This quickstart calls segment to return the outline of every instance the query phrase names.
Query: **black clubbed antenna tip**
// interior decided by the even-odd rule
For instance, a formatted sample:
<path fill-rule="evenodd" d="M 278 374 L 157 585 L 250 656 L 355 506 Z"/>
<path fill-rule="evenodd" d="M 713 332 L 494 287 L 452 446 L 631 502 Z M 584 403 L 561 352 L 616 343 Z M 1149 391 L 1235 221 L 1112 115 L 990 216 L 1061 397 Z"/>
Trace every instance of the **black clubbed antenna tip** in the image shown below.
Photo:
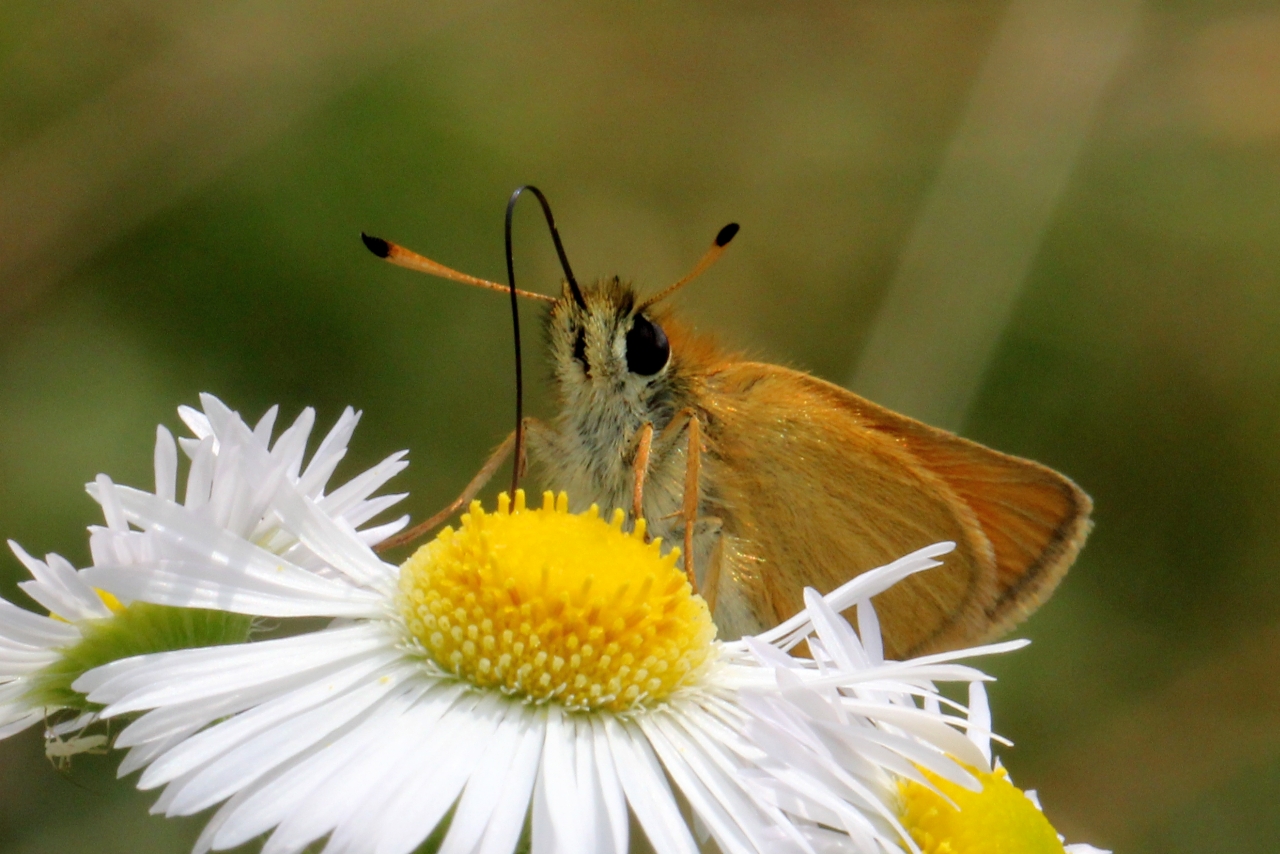
<path fill-rule="evenodd" d="M 388 241 L 367 234 L 362 231 L 361 238 L 365 246 L 376 256 L 384 259 L 388 257 L 391 251 L 391 247 Z"/>
<path fill-rule="evenodd" d="M 723 248 L 736 236 L 740 229 L 739 224 L 731 222 L 723 227 L 718 233 L 714 241 L 716 246 Z"/>

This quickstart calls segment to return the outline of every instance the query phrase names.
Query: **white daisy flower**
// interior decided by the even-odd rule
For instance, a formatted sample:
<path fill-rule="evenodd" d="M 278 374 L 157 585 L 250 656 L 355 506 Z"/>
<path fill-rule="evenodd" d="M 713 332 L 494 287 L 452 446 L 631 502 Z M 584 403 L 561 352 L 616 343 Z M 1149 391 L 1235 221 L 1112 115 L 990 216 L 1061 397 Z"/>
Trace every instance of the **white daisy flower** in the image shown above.
<path fill-rule="evenodd" d="M 47 555 L 44 561 L 31 556 L 12 540 L 9 547 L 32 575 L 32 579 L 18 584 L 32 599 L 49 610 L 50 616 L 35 614 L 0 598 L 0 738 L 8 737 L 33 725 L 64 709 L 89 712 L 81 697 L 70 690 L 70 682 L 87 668 L 76 668 L 70 675 L 62 673 L 68 658 L 63 651 L 75 647 L 83 638 L 79 627 L 84 621 L 107 620 L 120 606 L 113 596 L 100 594 L 87 584 L 66 560 L 55 554 Z M 86 726 L 94 721 L 92 713 L 81 722 Z"/>
<path fill-rule="evenodd" d="M 249 634 L 251 618 L 217 609 L 180 612 L 98 590 L 64 558 L 52 553 L 41 562 L 10 540 L 11 549 L 33 577 L 19 586 L 51 615 L 43 617 L 0 599 L 0 739 L 44 720 L 49 758 L 58 760 L 103 746 L 105 735 L 74 735 L 97 720 L 96 707 L 70 686 L 86 670 L 114 660 L 143 653 L 245 641 Z M 179 440 L 192 461 L 183 505 L 176 504 L 177 444 L 166 428 L 158 428 L 155 455 L 156 499 L 174 513 L 201 518 L 233 538 L 253 540 L 266 552 L 288 555 L 290 560 L 323 571 L 324 562 L 298 546 L 296 538 L 282 532 L 267 501 L 280 483 L 288 483 L 363 542 L 375 543 L 402 528 L 408 518 L 358 532 L 357 528 L 404 496 L 372 496 L 389 478 L 404 468 L 403 454 L 397 454 L 327 495 L 325 489 L 360 416 L 348 408 L 303 468 L 305 447 L 315 416 L 309 408 L 272 445 L 269 440 L 277 409 L 272 408 L 252 432 L 230 427 L 243 423 L 215 398 L 205 396 L 203 412 L 184 407 L 179 412 L 196 436 Z M 109 479 L 102 477 L 88 488 L 102 502 L 107 526 L 91 528 L 91 548 L 95 563 L 116 573 L 175 566 L 194 558 L 180 541 L 130 529 Z"/>
<path fill-rule="evenodd" d="M 936 791 L 932 777 L 960 790 L 980 789 L 977 775 L 990 768 L 989 742 L 993 736 L 982 682 L 989 678 L 970 667 L 954 663 L 959 659 L 1010 651 L 1026 645 L 1024 640 L 925 656 L 903 662 L 884 661 L 878 621 L 870 598 L 918 568 L 902 565 L 908 559 L 864 575 L 824 598 L 811 588 L 805 590 L 806 610 L 786 623 L 759 636 L 742 640 L 762 665 L 774 668 L 777 691 L 746 690 L 742 704 L 755 716 L 747 732 L 786 772 L 790 781 L 808 791 L 824 793 L 821 813 L 810 814 L 824 826 L 837 827 L 841 814 L 853 810 L 875 817 L 910 848 L 911 828 L 901 823 L 898 789 L 908 782 Z M 969 708 L 939 695 L 935 682 L 969 682 Z M 857 633 L 838 611 L 855 606 L 859 623 Z M 804 640 L 812 657 L 796 657 L 785 652 Z M 949 543 L 923 553 L 949 552 Z M 858 838 L 856 828 L 845 828 L 849 835 Z M 844 850 L 837 839 L 832 850 Z M 861 586 L 874 584 L 870 593 Z M 867 849 L 872 840 L 860 840 Z"/>
<path fill-rule="evenodd" d="M 289 557 L 295 563 L 323 572 L 326 562 L 300 548 L 296 538 L 282 529 L 271 502 L 280 483 L 306 499 L 363 543 L 374 545 L 405 527 L 408 516 L 389 523 L 360 529 L 371 519 L 405 498 L 405 493 L 375 496 L 375 492 L 408 465 L 402 450 L 327 494 L 328 481 L 345 454 L 361 415 L 348 406 L 303 467 L 306 445 L 315 421 L 315 411 L 309 407 L 271 444 L 278 407 L 272 406 L 250 431 L 241 417 L 212 395 L 201 395 L 203 411 L 183 406 L 177 411 L 195 437 L 175 440 L 166 428 L 158 426 L 155 450 L 155 498 L 173 505 L 173 512 L 197 515 L 232 536 L 251 541 L 267 551 Z M 145 531 L 131 531 L 121 508 L 114 502 L 110 479 L 103 475 L 86 488 L 102 506 L 108 527 L 91 529 L 91 546 L 95 566 L 121 566 L 183 560 L 192 555 L 171 537 L 155 537 Z M 190 460 L 183 501 L 177 505 L 178 445 Z"/>
<path fill-rule="evenodd" d="M 489 515 L 475 502 L 457 531 L 447 528 L 400 567 L 385 563 L 332 511 L 284 477 L 259 495 L 278 524 L 272 537 L 297 543 L 283 555 L 160 496 L 103 482 L 96 494 L 174 559 L 88 569 L 92 583 L 136 600 L 265 616 L 336 618 L 326 629 L 283 639 L 143 656 L 98 667 L 74 682 L 108 717 L 144 713 L 119 734 L 116 744 L 134 747 L 125 770 L 146 765 L 138 786 L 165 789 L 153 811 L 185 816 L 221 804 L 196 845 L 197 852 L 235 847 L 269 832 L 263 854 L 294 853 L 327 836 L 326 852 L 408 854 L 433 834 L 442 853 L 509 854 L 528 827 L 532 852 L 627 852 L 632 814 L 656 851 L 694 854 L 705 836 L 725 852 L 918 850 L 884 802 L 896 773 L 919 776 L 916 766 L 964 786 L 977 784 L 952 758 L 984 768 L 982 753 L 962 734 L 968 719 L 915 704 L 936 679 L 982 680 L 984 674 L 939 655 L 904 663 L 880 661 L 878 635 L 863 646 L 835 612 L 868 599 L 907 575 L 933 566 L 951 544 L 933 546 L 857 578 L 765 637 L 718 644 L 706 606 L 658 543 L 644 543 L 643 524 L 624 534 L 620 510 L 608 524 L 594 511 L 570 515 L 565 495 L 526 509 L 522 492 Z M 796 665 L 783 651 L 807 638 L 819 661 Z M 229 423 L 219 439 L 249 430 Z M 800 745 L 795 756 L 771 748 Z"/>
<path fill-rule="evenodd" d="M 992 851 L 1015 851 L 1030 854 L 1113 854 L 1085 843 L 1068 844 L 1047 820 L 1035 790 L 1018 790 L 998 758 L 990 770 L 982 767 L 969 767 L 980 786 L 963 788 L 928 771 L 921 777 L 901 777 L 897 782 L 898 794 L 893 803 L 901 823 L 924 854 L 985 854 Z M 970 684 L 968 737 L 990 765 L 991 753 L 990 711 L 984 687 L 979 681 Z"/>

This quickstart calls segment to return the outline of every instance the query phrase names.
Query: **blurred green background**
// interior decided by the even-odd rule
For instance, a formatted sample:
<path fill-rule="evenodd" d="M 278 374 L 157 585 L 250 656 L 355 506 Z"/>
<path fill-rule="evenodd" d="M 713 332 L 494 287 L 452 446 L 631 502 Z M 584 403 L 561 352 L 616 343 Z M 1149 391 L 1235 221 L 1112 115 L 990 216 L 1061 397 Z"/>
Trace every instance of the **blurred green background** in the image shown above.
<path fill-rule="evenodd" d="M 512 423 L 510 329 L 503 298 L 375 263 L 357 240 L 361 229 L 397 240 L 471 274 L 502 279 L 502 204 L 515 185 L 534 181 L 550 195 L 578 276 L 624 275 L 655 289 L 682 275 L 721 224 L 737 219 L 744 230 L 721 264 L 678 299 L 690 320 L 759 358 L 803 368 L 1008 452 L 1031 456 L 1070 474 L 1095 497 L 1097 529 L 1057 596 L 1020 630 L 1032 647 L 992 663 L 996 726 L 1018 744 L 1003 755 L 1019 785 L 1038 789 L 1051 819 L 1069 838 L 1129 852 L 1274 852 L 1280 832 L 1280 524 L 1280 3 L 1194 0 L 883 0 L 879 2 L 578 4 L 448 3 L 399 0 L 160 3 L 153 0 L 0 3 L 0 534 L 86 564 L 85 526 L 98 518 L 82 484 L 102 471 L 127 484 L 149 485 L 154 425 L 207 389 L 252 418 L 277 401 L 289 417 L 308 404 L 329 424 L 348 403 L 366 412 L 347 472 L 407 446 L 414 464 L 399 480 L 415 518 L 438 508 L 459 490 Z M 35 729 L 0 744 L 0 852 L 186 852 L 202 822 L 147 817 L 152 796 L 112 781 L 116 757 L 82 757 L 68 777 L 49 768 Z M 520 212 L 516 264 L 525 288 L 556 289 L 554 255 L 534 213 Z M 18 563 L 0 556 L 1 593 L 22 603 Z M 544 369 L 531 378 L 534 411 L 549 413 Z M 537 306 L 528 308 L 527 355 L 538 363 Z"/>

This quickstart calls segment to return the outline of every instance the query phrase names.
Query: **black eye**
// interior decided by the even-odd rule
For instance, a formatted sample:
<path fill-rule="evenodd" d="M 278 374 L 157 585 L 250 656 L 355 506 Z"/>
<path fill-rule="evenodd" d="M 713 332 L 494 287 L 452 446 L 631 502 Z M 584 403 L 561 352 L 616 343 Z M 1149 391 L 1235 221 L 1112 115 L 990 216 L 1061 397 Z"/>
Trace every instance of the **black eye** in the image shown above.
<path fill-rule="evenodd" d="M 585 373 L 589 375 L 590 371 L 589 365 L 585 351 L 585 329 L 580 327 L 577 332 L 573 350 L 573 357 L 580 362 Z"/>
<path fill-rule="evenodd" d="M 628 369 L 633 373 L 643 376 L 650 376 L 656 374 L 667 364 L 670 354 L 669 342 L 662 328 L 642 315 L 636 315 L 633 325 L 626 335 L 626 356 Z"/>

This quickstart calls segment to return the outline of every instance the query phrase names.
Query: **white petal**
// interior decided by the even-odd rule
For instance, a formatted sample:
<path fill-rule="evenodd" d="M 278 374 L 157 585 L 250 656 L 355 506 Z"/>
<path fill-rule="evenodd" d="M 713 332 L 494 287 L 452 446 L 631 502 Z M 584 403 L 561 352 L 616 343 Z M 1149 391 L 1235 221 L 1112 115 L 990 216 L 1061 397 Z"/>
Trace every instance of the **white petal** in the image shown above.
<path fill-rule="evenodd" d="M 279 405 L 272 405 L 253 427 L 253 436 L 265 447 L 269 445 L 271 436 L 279 410 Z"/>
<path fill-rule="evenodd" d="M 378 843 L 381 827 L 381 812 L 390 796 L 412 775 L 421 773 L 423 766 L 406 764 L 409 752 L 439 726 L 465 692 L 457 683 L 428 692 L 383 731 L 383 738 L 342 773 L 340 786 L 336 778 L 325 789 L 318 789 L 308 803 L 286 815 L 263 847 L 263 854 L 292 851 L 332 830 L 329 848 L 339 850 L 348 843 L 360 851 L 371 853 Z"/>
<path fill-rule="evenodd" d="M 768 770 L 786 787 L 790 796 L 804 799 L 830 813 L 831 818 L 823 818 L 823 823 L 841 827 L 851 838 L 854 850 L 876 850 L 876 840 L 882 836 L 863 811 L 868 806 L 881 805 L 881 800 L 877 796 L 868 793 L 866 787 L 855 784 L 856 788 L 853 794 L 857 799 L 857 804 L 850 803 L 842 798 L 827 775 L 816 776 L 810 771 L 802 770 L 803 760 L 792 765 L 780 764 L 768 766 Z M 786 804 L 788 811 L 796 811 L 796 804 Z"/>
<path fill-rule="evenodd" d="M 860 640 L 846 620 L 837 612 L 832 609 L 818 592 L 812 588 L 806 588 L 803 593 L 805 604 L 815 631 L 822 640 L 824 648 L 833 656 L 835 665 L 843 670 L 853 670 L 869 667 L 869 661 Z"/>
<path fill-rule="evenodd" d="M 239 569 L 246 577 L 285 579 L 300 590 L 312 590 L 321 593 L 334 589 L 334 583 L 318 577 L 314 573 L 289 565 L 279 556 L 260 548 L 190 512 L 185 508 L 162 500 L 151 494 L 118 486 L 114 491 L 128 518 L 140 527 L 152 530 L 192 557 L 203 558 L 211 563 Z M 362 544 L 362 549 L 372 555 Z"/>
<path fill-rule="evenodd" d="M 10 646 L 0 647 L 0 677 L 14 678 L 36 671 L 57 661 L 63 656 L 56 649 L 16 648 Z M 14 687 L 14 698 L 25 692 L 26 686 Z M 7 693 L 0 695 L 0 701 L 11 699 Z"/>
<path fill-rule="evenodd" d="M 351 437 L 360 419 L 360 414 L 348 406 L 317 448 L 301 477 L 298 485 L 300 492 L 316 499 L 323 494 L 324 487 L 339 461 L 344 457 Z"/>
<path fill-rule="evenodd" d="M 188 427 L 196 438 L 201 440 L 213 434 L 213 430 L 209 420 L 204 413 L 191 407 L 183 405 L 178 407 L 178 413 L 180 418 Z"/>
<path fill-rule="evenodd" d="M 192 733 L 219 719 L 230 716 L 287 693 L 291 688 L 289 682 L 283 683 L 277 680 L 226 693 L 214 699 L 202 698 L 191 702 L 166 705 L 143 714 L 119 733 L 114 743 L 118 747 L 129 747 L 172 738 L 173 734 L 180 732 Z M 311 682 L 316 674 L 309 672 L 292 680 L 303 685 Z"/>
<path fill-rule="evenodd" d="M 138 782 L 138 789 L 149 789 L 169 782 L 193 769 L 216 759 L 264 730 L 339 696 L 376 671 L 380 671 L 401 655 L 397 650 L 388 650 L 361 659 L 352 665 L 240 714 L 192 737 L 154 762 Z"/>
<path fill-rule="evenodd" d="M 219 808 L 206 824 L 193 847 L 193 854 L 207 854 L 212 848 L 217 834 L 246 799 L 255 791 L 256 787 L 249 787 L 236 794 Z M 274 774 L 268 775 L 258 782 L 258 786 L 271 784 L 280 772 L 279 768 Z"/>
<path fill-rule="evenodd" d="M 307 440 L 315 421 L 315 410 L 311 407 L 305 407 L 291 426 L 285 430 L 277 440 L 271 451 L 273 458 L 284 461 L 289 479 L 296 482 L 300 473 Z"/>
<path fill-rule="evenodd" d="M 529 814 L 529 820 L 531 828 L 530 839 L 530 854 L 557 854 L 557 847 L 562 841 L 557 838 L 555 825 L 551 815 L 551 810 L 549 802 L 548 788 L 564 784 L 562 780 L 551 781 L 547 780 L 547 761 L 548 745 L 544 740 L 544 751 L 543 762 L 535 783 Z M 548 736 L 552 731 L 548 727 Z"/>
<path fill-rule="evenodd" d="M 83 572 L 88 581 L 126 600 L 138 600 L 177 607 L 210 609 L 265 617 L 324 616 L 366 617 L 380 615 L 385 609 L 385 599 L 370 591 L 354 588 L 342 581 L 327 579 L 277 560 L 275 577 L 262 577 L 260 566 L 244 563 L 228 565 L 204 564 L 188 561 L 165 561 L 153 564 L 90 567 Z"/>
<path fill-rule="evenodd" d="M 541 753 L 545 740 L 545 716 L 539 711 L 526 713 L 525 723 L 527 727 L 502 789 L 496 808 L 490 819 L 476 854 L 511 854 L 520 839 L 541 758 Z"/>
<path fill-rule="evenodd" d="M 473 764 L 480 751 L 480 745 L 471 743 L 468 717 L 481 697 L 472 691 L 463 690 L 454 695 L 437 692 L 428 706 L 413 709 L 403 720 L 403 726 L 396 741 L 400 747 L 391 766 L 394 770 L 388 776 L 386 755 L 376 763 L 381 767 L 377 789 L 369 786 L 364 798 L 345 810 L 325 850 L 333 852 L 368 852 L 414 848 L 438 823 L 466 780 L 467 770 L 462 764 Z M 427 809 L 416 816 L 408 815 L 419 811 L 418 799 L 432 801 Z"/>
<path fill-rule="evenodd" d="M 858 634 L 871 664 L 878 665 L 884 663 L 882 635 L 876 611 L 870 599 L 865 599 L 857 602 Z"/>
<path fill-rule="evenodd" d="M 576 730 L 575 738 L 576 780 L 582 803 L 590 803 L 589 826 L 584 825 L 583 833 L 588 851 L 594 854 L 610 851 L 612 847 L 612 831 L 604 802 L 600 775 L 594 753 L 594 737 L 589 718 L 575 716 L 572 720 Z"/>
<path fill-rule="evenodd" d="M 27 553 L 11 539 L 8 543 L 13 552 L 30 572 L 34 580 L 21 582 L 17 585 L 34 600 L 50 612 L 69 620 L 110 616 L 110 611 L 95 592 L 79 578 L 74 569 L 65 560 L 54 554 L 47 555 L 48 563 L 38 560 Z"/>
<path fill-rule="evenodd" d="M 362 542 L 371 547 L 404 529 L 408 525 L 410 518 L 407 514 L 391 522 L 371 528 L 362 529 L 359 533 L 359 537 Z"/>
<path fill-rule="evenodd" d="M 959 682 L 990 681 L 990 677 L 975 668 L 965 665 L 934 663 L 919 664 L 920 658 L 903 662 L 888 662 L 875 668 L 837 671 L 830 671 L 825 675 L 815 675 L 804 673 L 800 667 L 793 668 L 792 672 L 802 673 L 804 684 L 813 687 L 839 687 L 857 689 L 864 686 L 873 691 L 910 694 L 921 697 L 936 696 L 936 689 L 931 683 L 935 681 L 955 681 Z"/>
<path fill-rule="evenodd" d="M 115 531 L 124 531 L 128 530 L 127 522 L 114 493 L 113 484 L 110 478 L 104 474 L 99 474 L 95 480 L 96 489 L 89 489 L 90 493 L 98 500 L 102 508 L 105 520 L 108 528 Z"/>
<path fill-rule="evenodd" d="M 225 691 L 245 690 L 263 682 L 275 681 L 316 668 L 334 668 L 346 660 L 356 658 L 385 647 L 389 642 L 384 629 L 376 625 L 359 624 L 353 626 L 334 628 L 290 638 L 224 646 L 157 653 L 115 661 L 89 671 L 74 682 L 72 688 L 88 695 L 93 702 L 121 705 L 119 713 L 218 696 Z"/>
<path fill-rule="evenodd" d="M 19 732 L 43 720 L 45 716 L 45 710 L 43 708 L 29 711 L 15 710 L 17 716 L 0 724 L 0 739 L 6 738 Z M 8 716 L 0 715 L 0 721 Z"/>
<path fill-rule="evenodd" d="M 916 768 L 923 767 L 957 785 L 973 790 L 977 784 L 976 779 L 957 764 L 936 749 L 917 740 L 873 727 L 860 727 L 855 737 L 838 731 L 833 727 L 824 727 L 830 738 L 828 747 L 842 746 L 850 753 L 871 764 L 878 766 L 898 775 L 932 787 Z M 842 765 L 847 771 L 858 772 L 847 757 Z"/>
<path fill-rule="evenodd" d="M 591 843 L 595 842 L 597 821 L 603 823 L 602 804 L 596 803 L 594 781 L 579 780 L 577 756 L 580 748 L 590 751 L 591 745 L 589 739 L 578 745 L 576 721 L 565 716 L 559 706 L 548 707 L 546 735 L 541 768 L 534 792 L 532 848 L 533 854 L 592 854 Z"/>
<path fill-rule="evenodd" d="M 920 667 L 926 665 L 962 659 L 1000 654 L 1020 649 L 1030 644 L 1028 639 L 1016 639 L 1009 641 L 983 645 L 917 657 L 910 660 L 911 666 Z"/>
<path fill-rule="evenodd" d="M 982 767 L 986 762 L 977 747 L 964 735 L 946 724 L 944 720 L 919 709 L 898 707 L 880 703 L 869 703 L 845 698 L 841 704 L 846 710 L 867 716 L 876 721 L 899 727 L 941 748 L 963 762 Z"/>
<path fill-rule="evenodd" d="M 596 715 L 591 718 L 592 753 L 596 766 L 599 795 L 603 809 L 602 819 L 607 822 L 600 854 L 627 854 L 629 838 L 629 820 L 625 798 L 610 748 L 607 733 L 603 723 Z"/>
<path fill-rule="evenodd" d="M 610 748 L 627 800 L 655 850 L 664 853 L 697 854 L 697 846 L 680 814 L 661 768 L 644 737 L 633 724 L 624 724 L 610 717 L 605 723 Z"/>
<path fill-rule="evenodd" d="M 210 721 L 207 719 L 173 732 L 166 737 L 157 739 L 131 747 L 117 770 L 117 777 L 121 778 L 146 766 L 158 756 L 182 742 L 186 738 L 200 729 Z M 121 747 L 117 742 L 114 746 Z"/>
<path fill-rule="evenodd" d="M 80 637 L 80 632 L 73 625 L 61 622 L 29 612 L 0 598 L 0 635 L 23 644 L 44 648 L 64 646 L 76 642 Z"/>
<path fill-rule="evenodd" d="M 868 817 L 867 812 L 877 813 L 890 827 L 896 827 L 896 818 L 883 802 L 882 796 L 851 776 L 820 743 L 807 745 L 798 749 L 794 739 L 782 738 L 783 730 L 761 725 L 750 727 L 751 739 L 770 754 L 770 761 L 760 763 L 760 767 L 778 780 L 786 789 L 779 793 L 809 803 L 811 808 L 798 811 L 799 804 L 784 804 L 788 811 L 820 818 L 824 823 L 841 827 L 849 834 L 856 846 L 872 850 L 880 833 Z"/>
<path fill-rule="evenodd" d="M 11 718 L 15 715 L 25 715 L 30 708 L 29 704 L 21 701 L 26 691 L 26 685 L 21 681 L 10 681 L 0 687 L 0 704 L 5 710 L 4 714 Z"/>
<path fill-rule="evenodd" d="M 226 529 L 230 527 L 230 520 L 237 505 L 242 505 L 246 500 L 245 492 L 250 488 L 250 484 L 241 475 L 242 448 L 237 442 L 223 442 L 223 446 L 215 460 L 213 476 L 208 504 L 201 517 L 219 528 Z M 230 532 L 239 535 L 240 531 Z"/>
<path fill-rule="evenodd" d="M 395 687 L 405 674 L 388 673 L 291 719 L 287 724 L 274 727 L 237 746 L 203 769 L 182 787 L 167 811 L 169 815 L 189 815 L 207 808 L 229 797 L 267 772 L 304 751 L 357 716 L 364 714 Z"/>
<path fill-rule="evenodd" d="M 503 720 L 485 747 L 460 799 L 447 835 L 437 854 L 470 854 L 483 837 L 503 793 L 504 783 L 512 774 L 530 726 L 530 721 L 522 704 L 512 702 L 505 705 Z"/>
<path fill-rule="evenodd" d="M 369 547 L 360 541 L 350 529 L 345 529 L 321 511 L 290 484 L 282 483 L 276 495 L 276 500 L 273 506 L 287 528 L 297 536 L 299 540 L 335 569 L 343 573 L 359 584 L 368 584 L 395 576 L 397 570 L 379 560 Z"/>
<path fill-rule="evenodd" d="M 88 606 L 91 597 L 109 615 L 110 611 L 102 605 L 102 601 L 87 584 L 80 580 L 76 573 L 76 568 L 56 554 L 46 554 L 44 562 L 34 557 L 12 540 L 8 540 L 9 548 L 42 588 L 50 588 L 52 593 L 64 598 L 72 599 L 77 605 L 73 612 L 78 612 L 81 607 Z"/>
<path fill-rule="evenodd" d="M 448 714 L 417 750 L 406 756 L 406 762 L 417 767 L 418 772 L 402 785 L 388 801 L 380 827 L 376 854 L 410 854 L 429 835 L 452 805 L 477 766 L 485 745 L 492 739 L 502 720 L 508 700 L 493 693 L 487 693 L 473 710 Z"/>
<path fill-rule="evenodd" d="M 329 830 L 336 822 L 335 809 L 365 797 L 369 788 L 380 783 L 382 768 L 370 775 L 371 760 L 389 753 L 390 738 L 399 733 L 398 722 L 423 695 L 422 688 L 410 686 L 390 696 L 368 716 L 348 726 L 346 731 L 321 748 L 313 750 L 288 768 L 265 777 L 253 786 L 216 833 L 213 843 L 218 849 L 233 848 L 288 820 L 296 825 L 298 815 L 305 814 L 320 824 L 311 832 L 305 832 L 298 838 L 297 847 L 303 847 Z M 278 849 L 285 840 L 281 838 L 275 842 Z"/>
<path fill-rule="evenodd" d="M 112 612 L 104 603 L 101 596 L 84 580 L 81 574 L 64 558 L 54 553 L 46 554 L 46 564 L 55 578 L 58 585 L 63 589 L 79 604 L 81 618 L 90 618 L 111 616 Z"/>
<path fill-rule="evenodd" d="M 253 472 L 253 477 L 246 477 L 246 472 L 242 469 L 232 473 L 238 487 L 232 508 L 222 526 L 241 536 L 250 537 L 262 521 L 270 512 L 270 506 L 279 484 L 286 476 L 285 467 L 277 465 L 271 468 Z"/>
<path fill-rule="evenodd" d="M 776 803 L 757 787 L 746 782 L 748 770 L 755 770 L 755 764 L 761 757 L 761 751 L 752 745 L 738 732 L 728 728 L 714 716 L 702 709 L 680 715 L 673 723 L 678 732 L 697 746 L 688 748 L 688 752 L 698 751 L 700 761 L 710 763 L 707 774 L 719 772 L 726 778 L 740 782 L 742 796 L 767 820 L 771 821 L 803 851 L 805 846 L 803 836 L 777 807 Z"/>
<path fill-rule="evenodd" d="M 398 503 L 408 496 L 406 492 L 396 494 L 389 494 L 361 502 L 348 511 L 341 514 L 348 524 L 354 527 L 358 527 L 374 517 Z"/>
<path fill-rule="evenodd" d="M 749 853 L 757 848 L 753 841 L 768 839 L 771 828 L 752 798 L 743 790 L 735 774 L 721 758 L 721 746 L 680 726 L 689 717 L 672 714 L 653 714 L 636 720 L 662 760 L 663 765 L 701 819 L 708 825 L 722 850 Z"/>
<path fill-rule="evenodd" d="M 665 714 L 657 713 L 638 717 L 636 722 L 661 760 L 663 766 L 699 817 L 711 831 L 721 850 L 727 854 L 755 854 L 755 847 L 751 844 L 748 834 L 743 832 L 744 826 L 759 838 L 761 830 L 743 799 L 735 792 L 706 763 L 698 763 L 697 750 L 690 750 L 691 743 L 671 740 L 668 735 L 678 737 L 678 733 L 664 725 Z"/>
<path fill-rule="evenodd" d="M 884 566 L 861 573 L 825 597 L 828 604 L 837 612 L 845 610 L 859 600 L 871 598 L 909 575 L 941 565 L 935 558 L 953 550 L 956 544 L 949 542 L 941 542 L 918 550 Z M 761 640 L 788 649 L 803 640 L 811 625 L 807 611 L 803 611 L 771 629 L 757 636 Z"/>
<path fill-rule="evenodd" d="M 158 497 L 171 501 L 176 501 L 177 455 L 177 447 L 172 435 L 164 426 L 157 426 L 154 455 L 155 491 Z"/>
<path fill-rule="evenodd" d="M 237 413 L 212 394 L 201 393 L 199 397 L 204 413 L 213 435 L 220 437 L 229 432 L 233 424 L 242 422 Z M 188 423 L 194 431 L 195 427 L 189 422 Z"/>
<path fill-rule="evenodd" d="M 188 471 L 186 488 L 183 505 L 190 510 L 197 510 L 208 502 L 213 481 L 217 446 L 214 437 L 210 436 L 202 439 L 197 447 Z"/>
<path fill-rule="evenodd" d="M 372 468 L 357 476 L 319 501 L 317 505 L 333 516 L 344 514 L 366 499 L 376 490 L 397 474 L 407 468 L 408 462 L 404 460 L 408 451 L 401 451 L 391 455 Z"/>
<path fill-rule="evenodd" d="M 990 748 L 992 722 L 989 704 L 984 685 L 979 681 L 970 682 L 969 691 L 969 717 L 970 725 L 967 734 L 981 752 L 986 760 L 986 766 L 990 767 L 991 757 L 991 746 Z"/>

